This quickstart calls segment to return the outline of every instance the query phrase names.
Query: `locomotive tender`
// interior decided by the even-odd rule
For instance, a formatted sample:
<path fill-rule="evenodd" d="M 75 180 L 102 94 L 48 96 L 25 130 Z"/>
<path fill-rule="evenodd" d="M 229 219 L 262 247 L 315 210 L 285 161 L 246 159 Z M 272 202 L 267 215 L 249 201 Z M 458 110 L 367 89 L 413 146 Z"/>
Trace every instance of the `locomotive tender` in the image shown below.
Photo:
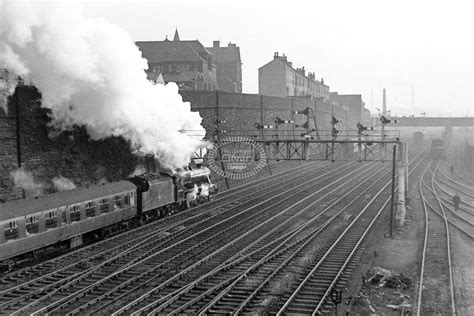
<path fill-rule="evenodd" d="M 161 173 L 157 175 L 148 175 L 136 176 L 127 180 L 90 186 L 41 196 L 34 198 L 22 199 L 0 204 L 0 262 L 10 258 L 14 258 L 13 262 L 30 253 L 52 245 L 56 246 L 65 245 L 71 249 L 83 245 L 83 237 L 99 238 L 108 236 L 152 220 L 208 199 L 218 190 L 210 179 L 210 170 L 204 166 L 196 169 L 189 169 L 181 171 L 176 174 Z"/>

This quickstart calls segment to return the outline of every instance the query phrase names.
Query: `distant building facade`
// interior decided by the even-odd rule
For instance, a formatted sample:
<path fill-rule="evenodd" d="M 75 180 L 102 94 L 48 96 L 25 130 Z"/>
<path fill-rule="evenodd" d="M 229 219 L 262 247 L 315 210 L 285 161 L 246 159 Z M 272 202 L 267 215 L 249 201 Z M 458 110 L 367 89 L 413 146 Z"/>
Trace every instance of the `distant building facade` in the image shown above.
<path fill-rule="evenodd" d="M 365 108 L 365 104 L 362 99 L 362 95 L 358 94 L 338 94 L 338 92 L 330 92 L 330 100 L 332 104 L 343 107 L 343 109 L 350 111 L 352 117 L 356 117 L 360 118 L 361 122 L 366 122 L 366 123 L 370 122 L 370 112 Z"/>
<path fill-rule="evenodd" d="M 162 77 L 166 83 L 171 82 L 176 82 L 181 90 L 218 90 L 219 86 L 217 80 L 216 72 L 216 67 L 213 61 L 212 54 L 197 40 L 180 40 L 177 29 L 172 42 L 166 38 L 164 41 L 140 41 L 135 43 L 141 51 L 143 56 L 148 62 L 147 76 L 149 80 L 156 82 Z"/>
<path fill-rule="evenodd" d="M 221 47 L 219 41 L 213 41 L 213 47 L 207 47 L 207 49 L 212 55 L 213 61 L 216 66 L 217 74 L 217 80 L 219 89 L 227 92 L 242 93 L 242 64 L 240 54 L 240 48 L 235 44 L 229 43 L 227 47 Z"/>
<path fill-rule="evenodd" d="M 285 55 L 281 56 L 280 57 L 277 51 L 274 55 L 274 59 L 263 66 L 259 68 L 259 94 L 281 97 L 295 96 L 299 96 L 315 98 L 321 98 L 327 102 L 329 99 L 329 87 L 325 84 L 323 79 L 320 81 L 316 80 L 315 74 L 310 72 L 306 73 L 304 67 L 295 69 Z"/>

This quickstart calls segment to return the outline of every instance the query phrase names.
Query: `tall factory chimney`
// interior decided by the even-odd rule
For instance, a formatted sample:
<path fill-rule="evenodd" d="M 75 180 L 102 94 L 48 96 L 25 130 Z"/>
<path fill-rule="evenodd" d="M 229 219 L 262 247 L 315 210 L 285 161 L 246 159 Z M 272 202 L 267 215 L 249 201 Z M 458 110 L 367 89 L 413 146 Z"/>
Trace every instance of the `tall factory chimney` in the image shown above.
<path fill-rule="evenodd" d="M 384 115 L 385 117 L 387 109 L 386 106 L 386 90 L 384 87 L 383 92 L 383 100 L 382 115 Z"/>

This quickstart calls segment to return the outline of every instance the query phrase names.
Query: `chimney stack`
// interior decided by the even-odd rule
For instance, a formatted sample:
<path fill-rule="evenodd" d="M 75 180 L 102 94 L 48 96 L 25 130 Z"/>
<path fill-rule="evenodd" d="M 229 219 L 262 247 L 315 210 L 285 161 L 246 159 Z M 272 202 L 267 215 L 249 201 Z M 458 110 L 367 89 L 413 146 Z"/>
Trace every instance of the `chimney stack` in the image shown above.
<path fill-rule="evenodd" d="M 213 47 L 220 47 L 220 41 L 216 40 L 217 41 L 213 41 Z"/>

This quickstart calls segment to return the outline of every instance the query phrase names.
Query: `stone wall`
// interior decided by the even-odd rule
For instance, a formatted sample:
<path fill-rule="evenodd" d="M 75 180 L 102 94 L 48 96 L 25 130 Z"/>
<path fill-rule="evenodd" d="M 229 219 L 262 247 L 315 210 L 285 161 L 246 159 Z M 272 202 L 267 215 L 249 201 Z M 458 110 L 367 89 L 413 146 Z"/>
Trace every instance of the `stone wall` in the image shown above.
<path fill-rule="evenodd" d="M 83 128 L 77 128 L 73 131 L 58 133 L 49 126 L 49 111 L 40 107 L 41 95 L 33 86 L 17 86 L 15 93 L 8 99 L 7 112 L 0 109 L 0 202 L 24 197 L 26 193 L 21 189 L 15 187 L 10 173 L 19 168 L 19 164 L 34 177 L 35 182 L 42 184 L 44 193 L 54 192 L 52 179 L 60 175 L 69 179 L 79 186 L 83 186 L 101 181 L 113 181 L 125 178 L 131 174 L 139 163 L 150 169 L 154 168 L 150 160 L 133 154 L 129 144 L 122 137 L 113 137 L 99 141 L 91 140 Z M 309 107 L 313 110 L 317 127 L 321 132 L 330 130 L 330 123 L 332 114 L 345 122 L 341 128 L 354 130 L 358 120 L 350 111 L 345 111 L 339 107 L 308 99 L 270 97 L 254 94 L 243 94 L 209 91 L 182 91 L 183 100 L 191 102 L 193 111 L 198 111 L 202 117 L 207 139 L 224 137 L 230 133 L 256 134 L 259 138 L 263 132 L 255 128 L 255 123 L 263 125 L 275 125 L 275 118 L 279 117 L 283 120 L 294 120 L 295 124 L 304 125 L 307 116 L 294 114 L 294 111 L 301 111 Z M 300 162 L 270 162 L 269 166 L 251 179 L 230 180 L 214 177 L 221 189 L 232 187 L 300 165 Z M 291 124 L 282 124 L 278 130 L 269 130 L 265 133 L 281 132 L 284 128 L 293 132 L 298 136 L 306 130 L 298 128 Z M 314 119 L 310 118 L 310 128 L 314 128 Z M 216 125 L 216 121 L 226 121 Z"/>
<path fill-rule="evenodd" d="M 283 124 L 274 129 L 263 130 L 255 128 L 255 123 L 262 125 L 276 125 L 274 120 L 278 117 L 283 120 L 292 120 L 295 124 L 302 125 L 307 121 L 306 115 L 295 114 L 294 111 L 303 111 L 308 107 L 313 110 L 309 122 L 309 129 L 317 128 L 322 138 L 329 137 L 331 128 L 331 119 L 333 115 L 339 120 L 343 121 L 342 126 L 338 126 L 340 130 L 356 130 L 356 125 L 361 119 L 358 115 L 339 106 L 334 106 L 320 101 L 298 98 L 288 98 L 274 97 L 255 94 L 240 94 L 217 91 L 180 91 L 184 101 L 190 101 L 193 111 L 198 111 L 202 117 L 207 139 L 222 139 L 229 136 L 239 135 L 250 136 L 257 138 L 276 134 L 283 135 L 285 129 L 297 137 L 306 132 L 306 128 L 299 128 L 292 124 Z M 237 180 L 226 180 L 213 173 L 213 178 L 220 188 L 230 188 L 258 178 L 264 177 L 300 165 L 299 161 L 285 162 L 268 161 L 268 166 L 251 179 Z"/>
<path fill-rule="evenodd" d="M 0 200 L 6 201 L 24 197 L 26 192 L 19 188 L 15 188 L 11 176 L 11 172 L 21 167 L 32 175 L 35 182 L 42 185 L 44 194 L 54 192 L 52 180 L 54 177 L 63 176 L 74 182 L 78 186 L 84 186 L 101 181 L 112 181 L 126 178 L 135 168 L 139 159 L 132 154 L 129 144 L 122 138 L 114 137 L 99 141 L 92 141 L 83 128 L 78 128 L 73 131 L 59 133 L 48 126 L 49 120 L 49 111 L 40 107 L 41 94 L 32 86 L 18 86 L 13 94 L 8 100 L 8 113 L 0 109 Z M 19 130 L 19 145 L 16 137 Z"/>

